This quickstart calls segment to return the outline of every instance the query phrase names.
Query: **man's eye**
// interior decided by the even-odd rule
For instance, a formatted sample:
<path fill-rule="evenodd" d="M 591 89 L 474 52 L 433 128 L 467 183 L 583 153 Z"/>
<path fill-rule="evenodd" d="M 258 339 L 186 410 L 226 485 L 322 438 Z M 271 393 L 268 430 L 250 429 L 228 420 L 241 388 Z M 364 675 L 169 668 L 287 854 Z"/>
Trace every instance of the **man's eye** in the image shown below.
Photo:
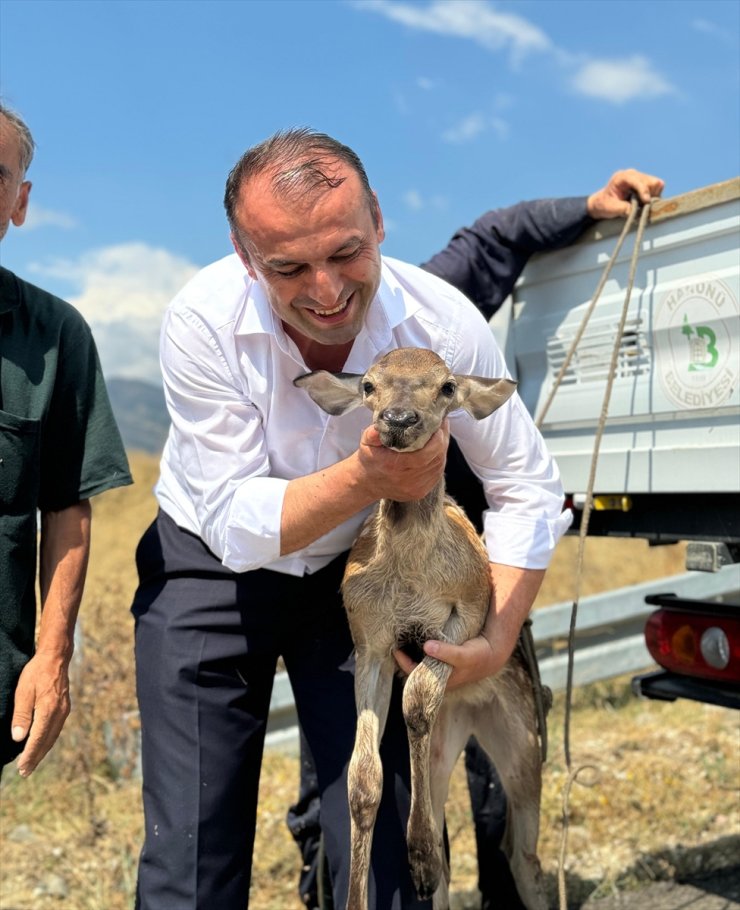
<path fill-rule="evenodd" d="M 332 258 L 335 261 L 343 262 L 351 260 L 357 256 L 359 252 L 359 248 L 348 252 L 334 255 Z"/>
<path fill-rule="evenodd" d="M 280 270 L 276 271 L 276 274 L 281 277 L 291 278 L 297 276 L 301 271 L 301 267 L 299 266 L 292 269 L 286 271 Z"/>

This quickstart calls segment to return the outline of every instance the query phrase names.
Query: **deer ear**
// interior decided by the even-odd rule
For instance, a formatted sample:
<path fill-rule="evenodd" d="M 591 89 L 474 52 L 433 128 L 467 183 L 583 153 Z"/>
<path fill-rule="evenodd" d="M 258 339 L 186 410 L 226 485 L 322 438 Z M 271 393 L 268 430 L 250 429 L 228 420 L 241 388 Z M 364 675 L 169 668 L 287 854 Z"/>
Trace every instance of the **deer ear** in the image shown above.
<path fill-rule="evenodd" d="M 455 375 L 459 402 L 457 406 L 465 409 L 475 418 L 479 420 L 488 416 L 507 401 L 512 395 L 517 387 L 517 382 L 506 378 L 487 378 L 475 376 L 463 376 Z"/>
<path fill-rule="evenodd" d="M 360 387 L 361 374 L 345 373 L 333 373 L 323 370 L 302 374 L 293 380 L 294 385 L 307 391 L 312 400 L 328 413 L 333 416 L 342 415 L 362 405 L 363 397 Z"/>

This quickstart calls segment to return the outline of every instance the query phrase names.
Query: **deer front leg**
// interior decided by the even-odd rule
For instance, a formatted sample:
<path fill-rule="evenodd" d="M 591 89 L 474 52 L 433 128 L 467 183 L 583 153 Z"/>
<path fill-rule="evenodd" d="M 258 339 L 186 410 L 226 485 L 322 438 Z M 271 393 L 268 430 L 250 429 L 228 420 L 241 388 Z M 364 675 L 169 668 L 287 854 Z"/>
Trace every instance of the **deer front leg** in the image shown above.
<path fill-rule="evenodd" d="M 358 717 L 355 742 L 348 771 L 348 794 L 351 823 L 350 879 L 348 891 L 347 910 L 367 910 L 368 882 L 372 836 L 382 792 L 383 774 L 379 751 L 380 740 L 386 723 L 395 665 L 391 656 L 383 660 L 372 658 L 364 651 L 358 651 L 356 657 L 355 694 Z"/>

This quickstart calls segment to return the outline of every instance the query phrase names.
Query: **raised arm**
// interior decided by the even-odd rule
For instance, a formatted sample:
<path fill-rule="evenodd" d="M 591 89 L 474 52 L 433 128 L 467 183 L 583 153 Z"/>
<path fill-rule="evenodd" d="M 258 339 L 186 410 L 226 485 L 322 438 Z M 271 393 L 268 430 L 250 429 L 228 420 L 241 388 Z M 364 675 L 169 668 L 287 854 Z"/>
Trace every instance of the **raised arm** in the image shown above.
<path fill-rule="evenodd" d="M 630 209 L 629 200 L 634 193 L 643 204 L 662 193 L 664 185 L 662 179 L 631 169 L 616 171 L 605 186 L 588 196 L 535 200 L 487 212 L 471 225 L 458 231 L 445 248 L 423 264 L 423 268 L 452 284 L 474 302 L 488 319 L 492 316 L 508 296 L 531 255 L 537 252 L 565 247 L 574 242 L 583 231 L 597 220 L 627 216 Z"/>
<path fill-rule="evenodd" d="M 489 319 L 509 294 L 531 255 L 539 251 L 567 246 L 575 240 L 593 221 L 587 210 L 586 196 L 574 198 L 550 199 L 525 202 L 506 208 L 488 211 L 471 225 L 456 232 L 447 247 L 422 264 L 422 268 L 449 282 L 465 294 Z"/>

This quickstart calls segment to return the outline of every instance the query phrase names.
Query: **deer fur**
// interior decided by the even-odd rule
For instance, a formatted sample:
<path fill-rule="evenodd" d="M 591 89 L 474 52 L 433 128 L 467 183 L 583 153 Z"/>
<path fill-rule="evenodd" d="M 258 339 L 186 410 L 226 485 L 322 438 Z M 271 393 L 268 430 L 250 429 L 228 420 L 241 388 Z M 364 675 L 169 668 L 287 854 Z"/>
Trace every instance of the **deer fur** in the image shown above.
<path fill-rule="evenodd" d="M 347 910 L 366 910 L 371 840 L 382 789 L 383 772 L 378 749 L 386 722 L 393 678 L 397 668 L 392 652 L 402 646 L 437 638 L 459 644 L 480 634 L 490 605 L 491 586 L 487 553 L 471 522 L 444 490 L 444 479 L 422 500 L 412 502 L 380 501 L 365 523 L 349 555 L 341 590 L 356 651 L 357 731 L 347 779 L 351 821 L 351 866 Z M 450 775 L 470 735 L 475 735 L 496 766 L 508 798 L 507 827 L 503 845 L 520 895 L 528 910 L 546 910 L 537 852 L 541 782 L 541 759 L 531 676 L 519 648 L 496 676 L 446 692 L 451 666 L 426 655 L 405 680 L 402 705 L 409 738 L 411 767 L 411 805 L 407 828 L 408 859 L 419 898 L 433 897 L 433 910 L 446 910 L 449 905 L 449 869 L 441 840 Z M 442 359 L 428 349 L 402 348 L 385 355 L 363 375 L 315 371 L 294 380 L 327 412 L 337 416 L 363 404 L 370 409 L 383 444 L 400 452 L 421 448 L 453 409 L 463 408 L 478 420 L 486 417 L 508 400 L 517 385 L 513 381 L 452 374 Z"/>

